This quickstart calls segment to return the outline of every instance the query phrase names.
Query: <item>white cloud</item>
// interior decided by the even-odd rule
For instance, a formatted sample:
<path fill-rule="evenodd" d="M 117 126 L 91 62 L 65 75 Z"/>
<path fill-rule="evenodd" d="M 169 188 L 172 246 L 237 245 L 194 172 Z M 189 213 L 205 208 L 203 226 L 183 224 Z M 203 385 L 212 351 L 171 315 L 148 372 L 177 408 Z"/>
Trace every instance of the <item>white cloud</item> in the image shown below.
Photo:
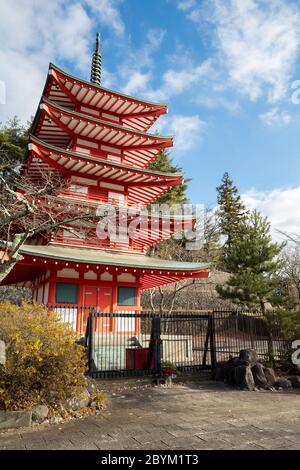
<path fill-rule="evenodd" d="M 179 9 L 185 11 L 196 5 L 196 1 L 194 0 L 179 0 L 177 5 Z"/>
<path fill-rule="evenodd" d="M 171 69 L 166 72 L 163 76 L 163 92 L 168 96 L 180 93 L 187 89 L 192 85 L 198 82 L 212 72 L 212 65 L 210 60 L 206 60 L 195 67 L 191 67 L 188 69 L 177 70 Z"/>
<path fill-rule="evenodd" d="M 116 34 L 123 35 L 125 31 L 125 27 L 118 9 L 119 0 L 85 0 L 86 4 L 91 8 L 93 13 L 97 15 L 97 19 L 101 22 L 100 23 L 109 27 L 113 28 Z"/>
<path fill-rule="evenodd" d="M 144 82 L 144 88 L 139 86 L 135 91 L 139 91 L 145 98 L 155 101 L 166 101 L 173 97 L 189 90 L 196 86 L 200 87 L 200 83 L 204 84 L 204 81 L 209 79 L 213 74 L 213 68 L 210 60 L 206 60 L 196 66 L 189 64 L 184 66 L 179 69 L 169 69 L 163 74 L 160 88 L 152 88 L 150 85 L 151 74 L 143 74 L 143 78 L 139 76 L 138 85 L 142 82 Z M 196 99 L 197 92 L 193 98 Z M 131 77 L 128 82 L 129 84 L 131 81 Z"/>
<path fill-rule="evenodd" d="M 269 191 L 259 191 L 255 189 L 252 189 L 242 194 L 242 198 L 246 205 L 250 209 L 258 209 L 263 215 L 268 217 L 271 223 L 272 233 L 275 239 L 282 239 L 282 237 L 277 230 L 287 233 L 300 235 L 300 186 L 293 188 L 280 188 Z"/>
<path fill-rule="evenodd" d="M 247 96 L 253 101 L 265 96 L 271 104 L 285 98 L 294 70 L 299 51 L 300 41 L 300 9 L 295 3 L 285 0 L 226 0 L 210 0 L 197 5 L 184 1 L 187 16 L 201 27 L 208 21 L 213 25 L 215 43 L 219 60 L 219 66 L 227 71 L 231 83 L 243 94 Z"/>
<path fill-rule="evenodd" d="M 24 122 L 35 112 L 46 76 L 49 61 L 56 62 L 67 62 L 85 78 L 89 79 L 89 73 L 92 50 L 94 46 L 94 29 L 104 24 L 108 26 L 118 35 L 124 34 L 124 27 L 118 9 L 119 0 L 83 0 L 79 1 L 63 0 L 51 0 L 51 2 L 42 2 L 38 0 L 0 0 L 0 38 L 0 61 L 1 65 L 0 80 L 6 84 L 6 104 L 0 106 L 0 122 L 14 115 L 18 115 Z M 104 78 L 109 75 L 104 73 Z"/>
<path fill-rule="evenodd" d="M 179 115 L 172 115 L 174 116 L 163 117 L 156 125 L 155 129 L 166 134 L 174 135 L 174 150 L 179 152 L 183 152 L 188 150 L 201 141 L 203 134 L 205 130 L 206 124 L 198 115 L 189 116 Z"/>
<path fill-rule="evenodd" d="M 289 124 L 292 120 L 292 119 L 291 115 L 284 111 L 281 111 L 278 107 L 274 107 L 269 111 L 265 113 L 261 114 L 259 116 L 262 122 L 269 127 L 275 127 L 277 128 L 282 127 Z"/>
<path fill-rule="evenodd" d="M 160 47 L 165 35 L 165 30 L 159 29 L 149 29 L 146 34 L 146 41 L 143 47 L 137 49 L 132 49 L 127 46 L 126 54 L 124 59 L 118 69 L 119 74 L 124 83 L 121 90 L 125 93 L 134 95 L 138 93 L 147 98 L 151 90 L 150 81 L 152 77 L 152 71 L 154 67 L 154 62 L 153 55 Z"/>
<path fill-rule="evenodd" d="M 231 113 L 231 114 L 236 115 L 240 113 L 241 107 L 237 99 L 230 96 L 227 97 L 222 95 L 212 94 L 206 93 L 206 90 L 203 90 L 203 92 L 198 93 L 195 98 L 195 102 L 202 106 L 204 106 L 209 109 L 212 110 L 223 108 Z"/>
<path fill-rule="evenodd" d="M 158 49 L 160 46 L 165 36 L 166 32 L 167 31 L 157 28 L 153 28 L 148 31 L 146 36 L 148 41 L 148 43 L 146 47 L 146 52 L 150 53 Z"/>
<path fill-rule="evenodd" d="M 127 83 L 123 88 L 123 91 L 125 94 L 132 95 L 136 93 L 143 92 L 147 87 L 151 78 L 151 77 L 150 73 L 143 73 L 139 71 L 135 71 L 130 74 L 130 77 Z"/>

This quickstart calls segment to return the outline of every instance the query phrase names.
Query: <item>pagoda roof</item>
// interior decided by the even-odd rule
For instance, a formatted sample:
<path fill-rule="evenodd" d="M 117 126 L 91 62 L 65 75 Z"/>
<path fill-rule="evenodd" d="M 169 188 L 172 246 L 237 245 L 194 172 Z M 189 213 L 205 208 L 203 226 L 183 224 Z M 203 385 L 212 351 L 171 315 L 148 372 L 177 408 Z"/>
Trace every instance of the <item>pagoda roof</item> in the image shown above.
<path fill-rule="evenodd" d="M 87 148 L 92 152 L 104 155 L 111 154 L 121 157 L 123 163 L 142 168 L 146 167 L 149 164 L 158 156 L 162 149 L 173 146 L 173 141 L 171 136 L 167 136 L 163 137 L 138 131 L 82 114 L 60 106 L 43 97 L 32 127 L 32 134 L 49 144 L 64 148 L 68 147 L 73 140 L 80 139 L 78 145 Z"/>
<path fill-rule="evenodd" d="M 36 272 L 34 266 L 38 266 L 46 268 L 48 262 L 54 261 L 57 266 L 67 266 L 70 268 L 83 264 L 87 267 L 96 266 L 105 270 L 109 270 L 112 268 L 121 273 L 125 268 L 127 272 L 135 272 L 140 275 L 140 281 L 142 289 L 145 289 L 175 282 L 185 279 L 198 278 L 206 278 L 210 275 L 208 271 L 209 267 L 209 263 L 198 263 L 182 262 L 150 257 L 146 255 L 138 254 L 131 254 L 115 253 L 107 251 L 79 248 L 74 248 L 51 245 L 24 245 L 20 250 L 23 260 L 16 265 L 8 276 L 4 283 L 27 281 L 26 269 L 22 272 L 17 273 L 18 267 L 29 262 L 31 266 L 32 272 Z"/>
<path fill-rule="evenodd" d="M 75 176 L 103 183 L 109 183 L 121 185 L 128 190 L 128 205 L 138 204 L 147 205 L 154 201 L 172 187 L 182 183 L 182 175 L 179 173 L 165 173 L 157 171 L 138 168 L 133 168 L 127 165 L 101 159 L 87 155 L 78 154 L 77 152 L 67 151 L 44 142 L 31 135 L 31 142 L 28 146 L 30 152 L 35 155 L 31 159 L 27 169 L 28 173 L 32 178 L 39 177 L 40 173 L 39 169 L 45 169 L 45 164 L 49 164 L 67 177 Z M 41 166 L 41 159 L 43 163 Z"/>
<path fill-rule="evenodd" d="M 107 237 L 103 240 L 98 238 L 95 228 L 99 220 L 99 216 L 95 215 L 95 222 L 89 223 L 85 221 L 84 228 L 85 236 L 81 238 L 72 233 L 71 230 L 67 235 L 64 230 L 58 230 L 52 237 L 49 243 L 52 244 L 74 247 L 81 247 L 127 253 L 146 253 L 147 249 L 163 240 L 169 239 L 176 233 L 181 233 L 187 230 L 193 230 L 195 226 L 195 220 L 193 215 L 172 216 L 168 216 L 161 214 L 142 213 L 138 208 L 134 209 L 128 208 L 127 217 L 128 237 L 116 239 Z M 79 219 L 75 224 L 68 225 L 74 230 L 83 231 L 82 223 Z M 116 215 L 112 214 L 112 224 Z M 63 228 L 68 230 L 67 223 Z M 99 209 L 99 204 L 96 208 Z"/>
<path fill-rule="evenodd" d="M 78 78 L 62 70 L 50 62 L 48 75 L 44 90 L 44 95 L 61 106 L 71 108 L 84 107 L 84 111 L 90 115 L 98 113 L 98 117 L 108 118 L 122 125 L 133 128 L 140 131 L 147 131 L 154 123 L 160 115 L 167 113 L 167 104 L 156 103 L 117 92 L 93 83 Z"/>

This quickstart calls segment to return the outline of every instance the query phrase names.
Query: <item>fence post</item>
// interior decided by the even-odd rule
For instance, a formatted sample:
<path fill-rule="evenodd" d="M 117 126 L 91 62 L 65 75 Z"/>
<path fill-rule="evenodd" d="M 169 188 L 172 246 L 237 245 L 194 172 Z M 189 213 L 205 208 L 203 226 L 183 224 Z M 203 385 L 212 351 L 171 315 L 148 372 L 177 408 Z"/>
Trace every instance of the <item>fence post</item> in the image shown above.
<path fill-rule="evenodd" d="M 204 347 L 204 351 L 202 361 L 202 366 L 206 366 L 207 357 L 209 346 L 209 341 L 211 333 L 211 326 L 210 321 L 208 316 L 207 321 L 208 319 L 207 325 L 207 329 L 205 341 Z"/>
<path fill-rule="evenodd" d="M 161 372 L 161 321 L 160 317 L 154 317 L 152 320 L 151 336 L 150 340 L 149 355 L 149 369 L 151 369 L 152 364 L 152 360 L 153 358 L 154 366 L 154 370 L 157 374 Z"/>
<path fill-rule="evenodd" d="M 216 353 L 215 334 L 215 322 L 214 313 L 213 313 L 209 315 L 208 323 L 209 321 L 210 340 L 210 344 L 211 362 L 211 366 L 213 370 L 216 366 Z"/>
<path fill-rule="evenodd" d="M 87 326 L 87 334 L 86 338 L 87 346 L 88 366 L 88 373 L 90 374 L 92 373 L 94 369 L 93 354 L 93 321 L 94 313 L 90 312 L 88 317 Z"/>
<path fill-rule="evenodd" d="M 273 335 L 272 326 L 268 320 L 269 319 L 266 319 L 267 331 L 267 336 L 268 352 L 269 360 L 273 368 L 275 367 L 275 357 L 274 346 Z"/>

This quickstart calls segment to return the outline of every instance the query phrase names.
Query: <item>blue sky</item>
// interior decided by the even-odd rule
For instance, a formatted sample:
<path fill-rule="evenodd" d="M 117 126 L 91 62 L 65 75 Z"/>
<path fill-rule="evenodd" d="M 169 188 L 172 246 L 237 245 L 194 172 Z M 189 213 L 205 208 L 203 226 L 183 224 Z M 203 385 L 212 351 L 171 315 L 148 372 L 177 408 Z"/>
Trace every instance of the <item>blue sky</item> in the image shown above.
<path fill-rule="evenodd" d="M 201 202 L 210 208 L 216 205 L 216 187 L 225 171 L 229 172 L 242 193 L 249 207 L 256 207 L 271 219 L 273 227 L 300 234 L 300 144 L 299 140 L 300 106 L 292 97 L 300 88 L 300 35 L 300 2 L 291 0 L 54 0 L 47 2 L 36 0 L 0 0 L 0 78 L 6 87 L 6 104 L 0 104 L 0 121 L 17 114 L 24 120 L 34 113 L 50 61 L 80 77 L 88 79 L 95 32 L 100 30 L 102 38 L 103 68 L 103 85 L 133 95 L 156 101 L 168 102 L 169 114 L 158 121 L 156 128 L 163 134 L 175 134 L 175 145 L 171 153 L 174 160 L 192 180 L 189 186 L 189 197 L 193 203 Z"/>

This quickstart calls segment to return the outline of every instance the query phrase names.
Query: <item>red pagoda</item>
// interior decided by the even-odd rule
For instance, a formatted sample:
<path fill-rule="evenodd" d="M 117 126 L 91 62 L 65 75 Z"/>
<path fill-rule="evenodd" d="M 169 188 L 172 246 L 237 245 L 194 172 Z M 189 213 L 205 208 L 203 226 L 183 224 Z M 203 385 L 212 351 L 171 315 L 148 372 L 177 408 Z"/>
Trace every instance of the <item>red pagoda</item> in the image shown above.
<path fill-rule="evenodd" d="M 28 178 L 34 179 L 39 168 L 58 171 L 67 182 L 67 187 L 60 196 L 61 204 L 87 204 L 95 208 L 111 206 L 118 212 L 127 209 L 127 224 L 135 220 L 147 222 L 136 237 L 100 239 L 96 232 L 96 227 L 80 221 L 72 225 L 72 230 L 60 229 L 49 235 L 48 241 L 30 240 L 20 251 L 22 257 L 3 283 L 31 287 L 36 302 L 54 306 L 67 306 L 72 308 L 72 322 L 79 333 L 84 331 L 86 319 L 84 307 L 96 307 L 103 313 L 139 312 L 140 306 L 140 294 L 142 290 L 180 281 L 189 278 L 208 278 L 208 265 L 204 263 L 186 263 L 160 259 L 146 255 L 148 248 L 184 228 L 174 216 L 169 222 L 167 231 L 163 215 L 155 217 L 155 230 L 150 230 L 148 216 L 139 214 L 135 207 L 145 208 L 173 187 L 182 183 L 182 176 L 177 173 L 168 174 L 147 169 L 150 163 L 157 158 L 162 150 L 173 145 L 172 138 L 155 135 L 147 132 L 160 115 L 167 113 L 167 106 L 124 95 L 100 86 L 101 73 L 100 36 L 97 32 L 96 47 L 93 57 L 90 82 L 69 75 L 51 63 L 41 100 L 33 122 L 24 171 Z M 117 327 L 109 320 L 101 327 L 106 331 L 113 331 Z M 191 218 L 183 224 L 191 224 Z"/>

